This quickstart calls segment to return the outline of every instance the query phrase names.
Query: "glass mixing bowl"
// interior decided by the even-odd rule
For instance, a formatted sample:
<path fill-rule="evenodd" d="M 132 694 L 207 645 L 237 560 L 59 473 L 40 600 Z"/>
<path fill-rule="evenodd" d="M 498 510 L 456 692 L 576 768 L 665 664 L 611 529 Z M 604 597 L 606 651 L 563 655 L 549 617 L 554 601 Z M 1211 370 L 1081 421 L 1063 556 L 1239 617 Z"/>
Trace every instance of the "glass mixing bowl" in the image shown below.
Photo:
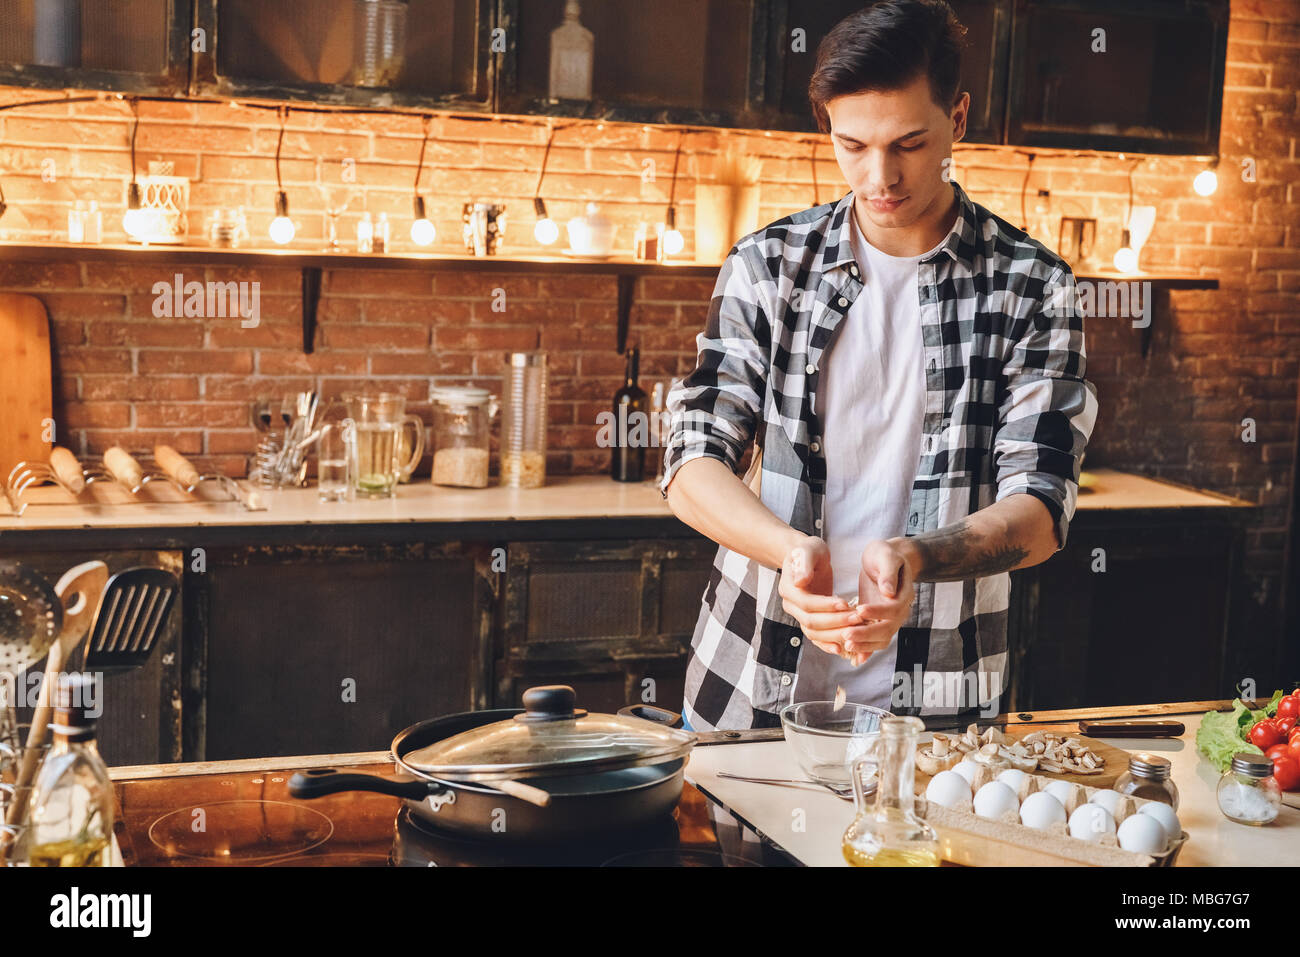
<path fill-rule="evenodd" d="M 881 719 L 890 715 L 889 711 L 869 706 L 843 702 L 837 709 L 835 701 L 804 701 L 785 706 L 780 715 L 784 736 L 804 773 L 813 781 L 824 785 L 847 786 L 851 779 L 851 766 L 859 757 L 872 754 L 879 736 Z"/>

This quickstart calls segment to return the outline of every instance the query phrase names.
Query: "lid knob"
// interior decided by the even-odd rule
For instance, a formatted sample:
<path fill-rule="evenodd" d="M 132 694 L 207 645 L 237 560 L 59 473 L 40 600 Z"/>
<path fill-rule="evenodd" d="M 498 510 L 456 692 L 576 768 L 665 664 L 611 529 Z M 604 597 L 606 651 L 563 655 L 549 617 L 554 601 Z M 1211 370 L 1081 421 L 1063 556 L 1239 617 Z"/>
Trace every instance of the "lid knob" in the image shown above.
<path fill-rule="evenodd" d="M 575 709 L 576 693 L 570 685 L 549 685 L 531 688 L 525 691 L 521 698 L 526 712 L 515 717 L 516 721 L 536 722 L 566 720 L 578 718 L 588 714 L 584 709 Z"/>

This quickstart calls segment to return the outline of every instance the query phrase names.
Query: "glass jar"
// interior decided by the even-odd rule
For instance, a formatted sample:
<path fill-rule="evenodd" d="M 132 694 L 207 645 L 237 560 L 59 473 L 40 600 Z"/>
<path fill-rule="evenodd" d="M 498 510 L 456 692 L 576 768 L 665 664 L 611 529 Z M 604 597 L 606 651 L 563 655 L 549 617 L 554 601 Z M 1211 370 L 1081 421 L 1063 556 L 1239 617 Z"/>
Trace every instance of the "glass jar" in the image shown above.
<path fill-rule="evenodd" d="M 500 458 L 500 484 L 508 487 L 533 488 L 542 486 L 545 482 L 547 439 L 547 368 L 545 351 L 513 352 L 506 356 L 502 402 L 502 426 Z"/>
<path fill-rule="evenodd" d="M 498 411 L 498 400 L 485 389 L 469 387 L 435 387 L 432 393 L 433 407 L 433 455 L 432 482 L 436 485 L 478 488 L 486 487 L 488 483 L 491 420 Z"/>
<path fill-rule="evenodd" d="M 404 65 L 406 38 L 407 0 L 354 0 L 354 18 L 353 29 L 354 45 L 352 83 L 357 86 L 374 88 L 395 86 L 401 77 Z"/>
<path fill-rule="evenodd" d="M 917 717 L 889 716 L 881 720 L 876 754 L 858 758 L 853 764 L 851 777 L 857 814 L 844 835 L 841 849 L 845 858 L 852 866 L 938 866 L 940 859 L 937 834 L 915 811 L 915 758 L 919 735 L 925 724 Z M 876 768 L 878 762 L 878 783 L 873 807 L 868 806 L 864 777 Z"/>
<path fill-rule="evenodd" d="M 240 208 L 218 208 L 209 216 L 207 228 L 209 245 L 218 248 L 238 248 L 242 240 L 248 237 L 246 218 Z"/>
<path fill-rule="evenodd" d="M 1172 767 L 1170 761 L 1161 755 L 1145 752 L 1130 754 L 1128 770 L 1115 781 L 1113 789 L 1123 795 L 1160 802 L 1168 805 L 1176 811 L 1179 805 L 1179 791 L 1171 776 Z"/>
<path fill-rule="evenodd" d="M 1219 807 L 1224 816 L 1237 823 L 1258 826 L 1269 823 L 1278 817 L 1281 804 L 1281 790 L 1273 774 L 1273 764 L 1266 756 L 1239 751 L 1232 759 L 1230 767 L 1221 777 L 1217 787 L 1216 796 Z"/>

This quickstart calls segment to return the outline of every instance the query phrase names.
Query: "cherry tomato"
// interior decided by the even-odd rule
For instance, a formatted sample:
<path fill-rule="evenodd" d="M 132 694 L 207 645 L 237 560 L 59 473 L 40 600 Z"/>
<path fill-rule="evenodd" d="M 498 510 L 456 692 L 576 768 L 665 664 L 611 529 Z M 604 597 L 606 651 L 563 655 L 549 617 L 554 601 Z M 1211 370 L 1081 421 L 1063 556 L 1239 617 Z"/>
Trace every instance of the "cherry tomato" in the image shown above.
<path fill-rule="evenodd" d="M 1300 734 L 1293 734 L 1287 744 L 1289 755 L 1300 763 Z"/>
<path fill-rule="evenodd" d="M 1292 716 L 1280 717 L 1273 718 L 1273 723 L 1284 737 L 1288 735 L 1296 727 L 1297 721 L 1296 717 Z"/>
<path fill-rule="evenodd" d="M 1292 728 L 1290 732 L 1288 732 L 1288 741 L 1300 736 L 1300 725 L 1296 725 L 1298 726 Z"/>
<path fill-rule="evenodd" d="M 1300 698 L 1293 694 L 1282 698 L 1279 701 L 1275 718 L 1283 718 L 1288 717 L 1292 719 L 1294 724 L 1295 719 L 1300 717 Z"/>
<path fill-rule="evenodd" d="M 1265 753 L 1266 757 L 1271 761 L 1278 759 L 1280 757 L 1290 757 L 1289 745 L 1285 743 L 1278 743 L 1267 749 Z"/>
<path fill-rule="evenodd" d="M 1274 771 L 1273 775 L 1282 791 L 1290 791 L 1300 789 L 1300 763 L 1289 757 L 1281 757 L 1273 760 Z"/>
<path fill-rule="evenodd" d="M 1282 736 L 1273 721 L 1269 719 L 1263 719 L 1255 724 L 1248 733 L 1248 740 L 1262 751 L 1266 751 L 1280 740 Z"/>

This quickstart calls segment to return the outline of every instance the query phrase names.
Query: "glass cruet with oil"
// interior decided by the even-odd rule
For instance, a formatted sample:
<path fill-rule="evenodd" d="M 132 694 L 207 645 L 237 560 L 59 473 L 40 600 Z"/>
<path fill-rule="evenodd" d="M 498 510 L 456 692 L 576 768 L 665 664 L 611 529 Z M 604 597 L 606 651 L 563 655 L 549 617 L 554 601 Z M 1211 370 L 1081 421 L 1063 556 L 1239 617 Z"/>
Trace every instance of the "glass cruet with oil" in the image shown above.
<path fill-rule="evenodd" d="M 882 719 L 875 754 L 865 756 L 854 762 L 851 776 L 857 815 L 843 836 L 842 850 L 845 858 L 852 866 L 938 866 L 940 860 L 937 834 L 916 812 L 914 791 L 915 757 L 919 733 L 925 728 L 919 717 L 891 716 Z M 878 766 L 874 805 L 869 805 L 864 781 Z"/>
<path fill-rule="evenodd" d="M 95 745 L 94 679 L 85 673 L 61 676 L 57 688 L 55 718 L 50 727 L 54 738 L 37 779 L 33 794 L 28 859 L 31 866 L 67 867 L 76 866 L 109 866 L 111 857 L 110 845 L 113 823 L 113 792 L 107 769 Z"/>

